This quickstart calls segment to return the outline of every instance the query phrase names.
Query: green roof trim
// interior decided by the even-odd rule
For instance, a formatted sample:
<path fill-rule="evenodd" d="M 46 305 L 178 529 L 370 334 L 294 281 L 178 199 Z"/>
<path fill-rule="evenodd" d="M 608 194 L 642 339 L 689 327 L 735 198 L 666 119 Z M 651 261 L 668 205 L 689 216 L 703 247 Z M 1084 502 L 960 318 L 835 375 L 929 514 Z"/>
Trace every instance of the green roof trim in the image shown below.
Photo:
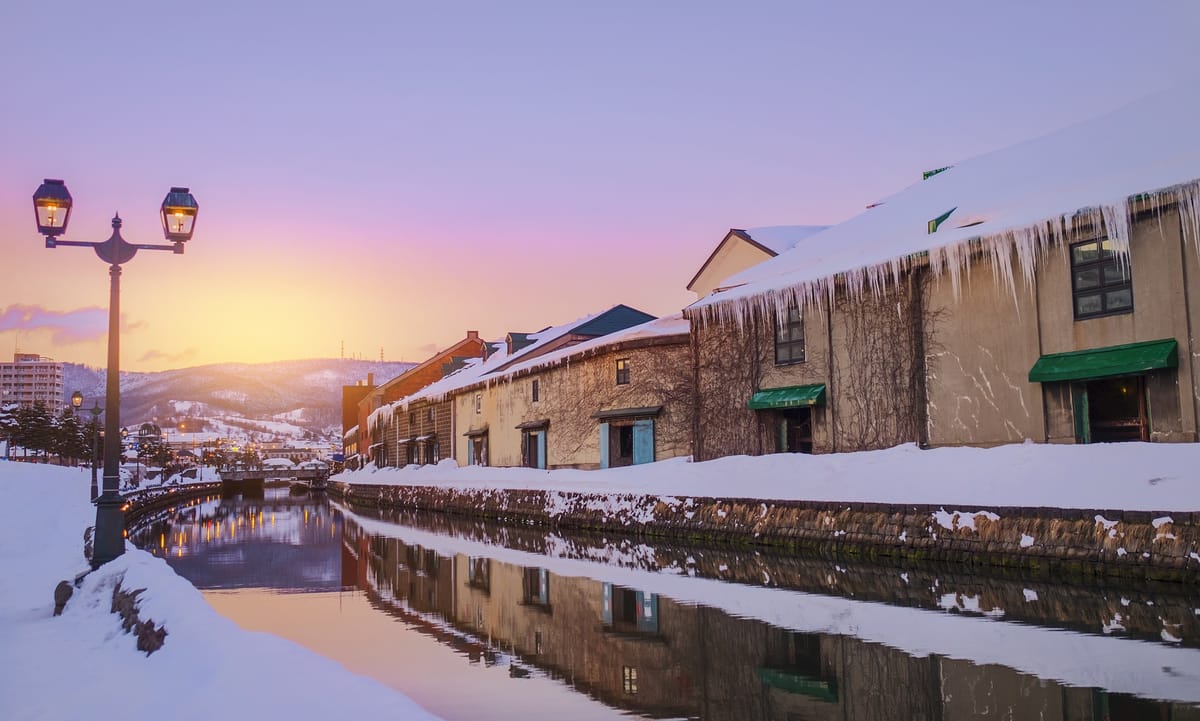
<path fill-rule="evenodd" d="M 760 680 L 768 686 L 792 693 L 799 694 L 823 701 L 836 703 L 838 700 L 837 684 L 835 680 L 827 681 L 791 672 L 761 667 L 756 670 Z"/>
<path fill-rule="evenodd" d="M 748 408 L 756 410 L 798 407 L 806 407 L 825 404 L 826 385 L 822 383 L 760 390 L 754 393 L 748 403 Z"/>
<path fill-rule="evenodd" d="M 1029 382 L 1057 382 L 1096 379 L 1135 374 L 1157 369 L 1178 367 L 1178 344 L 1175 338 L 1159 340 L 1127 344 L 1094 349 L 1068 352 L 1042 356 L 1029 371 Z"/>

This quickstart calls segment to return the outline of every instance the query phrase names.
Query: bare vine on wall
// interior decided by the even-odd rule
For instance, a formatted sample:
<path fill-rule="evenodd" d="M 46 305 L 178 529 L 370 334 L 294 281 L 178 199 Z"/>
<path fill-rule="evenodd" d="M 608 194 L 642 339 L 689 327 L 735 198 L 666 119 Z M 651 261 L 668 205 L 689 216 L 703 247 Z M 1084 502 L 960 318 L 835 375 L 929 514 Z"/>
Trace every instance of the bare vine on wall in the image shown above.
<path fill-rule="evenodd" d="M 834 342 L 839 356 L 834 364 L 834 384 L 838 406 L 834 419 L 834 428 L 840 450 L 868 450 L 927 440 L 925 390 L 927 359 L 934 346 L 933 332 L 940 313 L 927 310 L 928 275 L 918 271 L 908 276 L 904 281 L 877 294 L 867 293 L 852 299 L 839 298 Z"/>
<path fill-rule="evenodd" d="M 758 420 L 745 404 L 758 385 L 762 345 L 755 329 L 763 324 L 756 317 L 739 328 L 731 321 L 706 323 L 693 320 L 693 351 L 695 355 L 695 379 L 696 411 L 693 426 L 696 446 L 694 452 L 698 461 L 726 455 L 755 452 L 759 443 Z"/>
<path fill-rule="evenodd" d="M 803 376 L 828 382 L 828 405 L 819 411 L 826 430 L 814 429 L 814 437 L 824 434 L 823 449 L 840 451 L 874 449 L 926 439 L 926 359 L 937 350 L 933 335 L 940 313 L 927 310 L 928 274 L 917 268 L 893 287 L 850 297 L 842 286 L 833 300 L 832 317 L 827 306 L 803 308 L 807 346 Z M 778 375 L 787 372 L 780 367 L 773 377 L 763 378 L 764 370 L 773 368 L 776 314 L 754 311 L 742 322 L 694 319 L 693 339 L 696 417 L 693 425 L 697 458 L 703 460 L 731 454 L 758 454 L 772 452 L 772 415 L 747 409 L 747 401 L 764 383 L 788 385 Z"/>
<path fill-rule="evenodd" d="M 691 371 L 686 343 L 651 346 L 579 359 L 517 381 L 528 387 L 534 377 L 539 378 L 539 401 L 531 407 L 536 415 L 551 420 L 552 448 L 550 463 L 554 465 L 596 464 L 600 458 L 591 456 L 598 443 L 599 421 L 592 416 L 600 410 L 654 406 L 663 406 L 655 425 L 655 442 L 659 448 L 689 448 L 691 440 L 690 419 L 692 415 Z M 630 383 L 617 385 L 615 361 L 619 358 L 630 358 Z"/>

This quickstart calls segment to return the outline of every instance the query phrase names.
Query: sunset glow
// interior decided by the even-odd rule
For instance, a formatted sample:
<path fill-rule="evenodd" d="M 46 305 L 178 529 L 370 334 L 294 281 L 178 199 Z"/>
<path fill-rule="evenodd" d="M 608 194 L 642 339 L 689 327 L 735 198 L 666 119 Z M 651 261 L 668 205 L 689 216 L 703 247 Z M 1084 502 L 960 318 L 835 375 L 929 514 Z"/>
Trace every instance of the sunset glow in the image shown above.
<path fill-rule="evenodd" d="M 491 338 L 561 323 L 621 302 L 659 316 L 677 311 L 694 299 L 684 286 L 730 227 L 836 223 L 912 183 L 925 171 L 1089 117 L 1180 80 L 1200 62 L 1193 35 L 1200 9 L 1189 3 L 1099 4 L 1083 16 L 1070 8 L 964 8 L 949 2 L 914 19 L 908 7 L 881 2 L 870 10 L 771 2 L 748 8 L 718 3 L 470 4 L 470 11 L 412 4 L 306 6 L 284 16 L 262 7 L 207 5 L 188 10 L 186 39 L 158 33 L 159 13 L 141 2 L 112 7 L 71 1 L 60 9 L 52 52 L 39 31 L 39 7 L 18 3 L 0 10 L 0 67 L 6 68 L 0 155 L 0 346 L 98 366 L 105 360 L 107 273 L 91 252 L 46 249 L 29 213 L 30 194 L 44 177 L 65 178 L 75 199 L 65 239 L 104 240 L 117 210 L 129 243 L 162 243 L 157 203 L 172 184 L 189 185 L 202 208 L 185 255 L 143 253 L 123 268 L 122 369 L 153 370 L 215 362 L 339 356 L 418 361 L 473 329 Z M 67 79 L 63 104 L 50 110 L 43 101 L 46 75 Z M 189 225 L 187 214 L 171 212 L 174 229 Z"/>

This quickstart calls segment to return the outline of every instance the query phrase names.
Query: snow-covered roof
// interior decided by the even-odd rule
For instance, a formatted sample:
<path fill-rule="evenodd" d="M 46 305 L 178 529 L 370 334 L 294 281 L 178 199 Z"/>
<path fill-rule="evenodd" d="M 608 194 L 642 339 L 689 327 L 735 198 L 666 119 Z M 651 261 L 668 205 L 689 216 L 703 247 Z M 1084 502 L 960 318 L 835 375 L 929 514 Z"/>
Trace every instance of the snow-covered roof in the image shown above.
<path fill-rule="evenodd" d="M 507 377 L 524 368 L 544 362 L 550 365 L 552 358 L 566 357 L 589 347 L 613 342 L 619 336 L 632 340 L 627 334 L 637 331 L 636 337 L 650 337 L 657 334 L 687 333 L 687 321 L 680 315 L 659 319 L 602 335 L 593 339 L 541 355 L 540 351 L 553 342 L 617 309 L 632 310 L 619 305 L 567 323 L 526 335 L 532 342 L 509 355 L 503 340 L 489 343 L 497 349 L 486 359 L 469 359 L 465 367 L 390 405 L 407 409 L 410 403 L 420 400 L 440 402 L 453 393 L 489 380 Z M 671 317 L 675 319 L 674 326 L 667 322 Z M 529 358 L 525 363 L 517 363 L 522 358 Z M 660 325 L 653 325 L 659 321 L 665 321 Z"/>
<path fill-rule="evenodd" d="M 690 323 L 680 312 L 580 343 L 520 362 L 506 368 L 500 373 L 496 374 L 496 378 L 510 378 L 524 371 L 556 365 L 562 362 L 615 345 L 634 341 L 675 336 L 688 336 L 690 329 Z"/>
<path fill-rule="evenodd" d="M 777 255 L 785 252 L 796 246 L 800 241 L 810 236 L 827 229 L 830 226 L 818 225 L 779 225 L 745 229 L 743 232 L 757 243 L 769 249 Z"/>
<path fill-rule="evenodd" d="M 604 312 L 592 314 L 561 325 L 551 327 L 526 335 L 532 342 L 518 350 L 510 356 L 507 351 L 507 345 L 503 340 L 488 342 L 493 349 L 487 359 L 474 358 L 468 359 L 464 367 L 406 397 L 375 411 L 372 417 L 385 411 L 389 414 L 397 407 L 407 408 L 413 401 L 424 400 L 440 402 L 452 393 L 480 382 L 485 376 L 517 358 L 528 356 L 577 327 L 598 318 Z"/>
<path fill-rule="evenodd" d="M 1013 285 L 1010 257 L 1015 248 L 1025 281 L 1029 282 L 1038 251 L 1063 242 L 1077 224 L 1097 225 L 1101 220 L 1118 247 L 1127 249 L 1132 197 L 1149 194 L 1149 201 L 1179 201 L 1184 217 L 1185 232 L 1193 242 L 1200 241 L 1200 146 L 1194 139 L 1200 123 L 1200 83 L 1148 96 L 1108 114 L 1017 145 L 966 160 L 898 192 L 851 219 L 813 235 L 790 250 L 726 279 L 724 288 L 688 306 L 704 319 L 738 318 L 755 306 L 777 310 L 784 304 L 815 302 L 832 291 L 834 278 L 845 279 L 852 294 L 880 286 L 899 276 L 917 254 L 927 251 L 933 272 L 948 272 L 957 290 L 959 272 L 968 258 L 967 243 L 977 239 L 979 248 L 992 256 L 1004 277 Z M 949 212 L 949 216 L 930 234 L 929 223 Z"/>

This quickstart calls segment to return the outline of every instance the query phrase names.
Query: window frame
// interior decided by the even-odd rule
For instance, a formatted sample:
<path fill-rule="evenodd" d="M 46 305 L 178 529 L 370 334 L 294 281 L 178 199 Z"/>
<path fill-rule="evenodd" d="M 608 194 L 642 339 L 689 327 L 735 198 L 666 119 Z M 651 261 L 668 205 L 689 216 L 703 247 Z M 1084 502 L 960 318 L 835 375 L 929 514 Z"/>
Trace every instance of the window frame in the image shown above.
<path fill-rule="evenodd" d="M 789 308 L 783 325 L 776 323 L 774 329 L 774 365 L 779 366 L 797 365 L 806 361 L 806 339 L 804 329 L 804 319 L 798 308 Z M 787 349 L 788 357 L 781 359 L 781 349 Z M 799 357 L 796 357 L 795 348 L 799 346 Z M 794 337 L 797 328 L 799 335 L 798 339 Z"/>
<path fill-rule="evenodd" d="M 532 379 L 531 386 L 531 403 L 538 403 L 540 395 L 540 388 L 539 379 L 535 378 L 536 379 Z"/>
<path fill-rule="evenodd" d="M 1068 259 L 1071 288 L 1071 297 L 1073 320 L 1080 321 L 1132 313 L 1134 309 L 1134 298 L 1132 288 L 1132 278 L 1131 259 L 1128 254 L 1122 262 L 1119 251 L 1113 250 L 1105 251 L 1104 246 L 1106 242 L 1111 243 L 1111 239 L 1105 236 L 1099 236 L 1070 244 L 1068 248 Z M 1108 295 L 1113 291 L 1127 290 L 1129 294 L 1129 305 L 1114 309 L 1108 309 Z M 1101 304 L 1101 311 L 1080 314 L 1078 302 L 1080 298 L 1086 296 L 1097 296 Z M 1096 285 L 1082 289 L 1078 288 L 1077 277 L 1078 272 L 1094 269 L 1098 272 L 1098 281 Z M 1089 244 L 1095 244 L 1097 248 L 1097 259 L 1086 262 L 1076 262 L 1076 249 Z M 1122 271 L 1123 280 L 1119 282 L 1108 282 L 1105 278 L 1105 268 L 1114 266 Z"/>
<path fill-rule="evenodd" d="M 630 358 L 621 358 L 616 360 L 616 385 L 626 385 L 630 384 Z"/>
<path fill-rule="evenodd" d="M 636 695 L 638 692 L 638 672 L 637 667 L 622 665 L 622 684 L 623 692 L 628 695 Z"/>

